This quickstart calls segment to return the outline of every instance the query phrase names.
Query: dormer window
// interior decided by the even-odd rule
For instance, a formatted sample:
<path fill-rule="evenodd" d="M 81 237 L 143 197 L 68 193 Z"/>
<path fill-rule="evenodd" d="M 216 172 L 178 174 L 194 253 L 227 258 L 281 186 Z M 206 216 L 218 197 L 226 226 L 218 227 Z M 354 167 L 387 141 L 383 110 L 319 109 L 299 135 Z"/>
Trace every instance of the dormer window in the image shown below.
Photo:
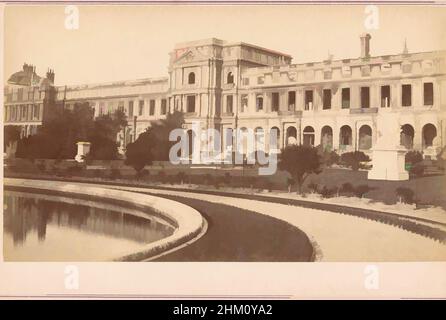
<path fill-rule="evenodd" d="M 190 74 L 189 72 L 188 79 L 188 84 L 195 84 L 195 74 L 196 73 L 192 72 Z"/>
<path fill-rule="evenodd" d="M 227 75 L 227 84 L 233 84 L 234 82 L 234 76 L 232 72 L 229 72 Z"/>

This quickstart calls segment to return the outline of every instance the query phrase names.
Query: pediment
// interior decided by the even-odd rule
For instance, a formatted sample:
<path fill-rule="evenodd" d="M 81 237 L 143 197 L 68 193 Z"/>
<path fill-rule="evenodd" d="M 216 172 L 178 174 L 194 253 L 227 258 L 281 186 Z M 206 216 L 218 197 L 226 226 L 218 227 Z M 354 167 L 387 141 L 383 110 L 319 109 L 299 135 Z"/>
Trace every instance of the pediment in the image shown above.
<path fill-rule="evenodd" d="M 175 59 L 174 63 L 186 63 L 190 62 L 207 60 L 209 58 L 196 50 L 194 49 L 190 49 L 186 51 L 178 56 L 179 57 Z"/>

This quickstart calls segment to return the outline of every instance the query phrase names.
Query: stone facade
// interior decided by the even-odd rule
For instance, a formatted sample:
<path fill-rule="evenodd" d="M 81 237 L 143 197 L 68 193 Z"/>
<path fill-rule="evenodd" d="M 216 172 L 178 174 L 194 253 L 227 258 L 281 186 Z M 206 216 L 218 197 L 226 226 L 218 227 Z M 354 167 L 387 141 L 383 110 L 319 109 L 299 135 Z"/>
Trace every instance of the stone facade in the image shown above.
<path fill-rule="evenodd" d="M 321 145 L 326 149 L 341 152 L 359 150 L 369 153 L 380 133 L 377 129 L 377 116 L 388 113 L 397 114 L 401 145 L 433 154 L 446 145 L 446 51 L 408 53 L 406 47 L 400 55 L 370 56 L 370 35 L 362 35 L 359 58 L 335 60 L 330 57 L 323 61 L 299 64 L 292 64 L 290 55 L 240 42 L 231 43 L 217 39 L 210 39 L 177 44 L 170 54 L 169 73 L 167 78 L 137 80 L 72 87 L 58 87 L 56 100 L 68 107 L 78 102 L 87 101 L 95 108 L 95 116 L 121 108 L 129 118 L 129 127 L 119 137 L 124 145 L 132 141 L 154 120 L 164 118 L 167 113 L 176 110 L 184 112 L 187 130 L 195 120 L 201 123 L 202 128 L 231 129 L 249 129 L 267 136 L 274 129 L 279 134 L 278 143 L 280 148 L 289 143 Z"/>

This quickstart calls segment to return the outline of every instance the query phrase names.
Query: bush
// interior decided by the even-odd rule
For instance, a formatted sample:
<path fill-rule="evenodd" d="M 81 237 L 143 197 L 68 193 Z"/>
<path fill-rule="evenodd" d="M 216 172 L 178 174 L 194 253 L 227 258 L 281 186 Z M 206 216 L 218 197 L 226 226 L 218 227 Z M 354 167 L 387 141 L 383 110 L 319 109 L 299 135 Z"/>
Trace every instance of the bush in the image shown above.
<path fill-rule="evenodd" d="M 226 185 L 230 185 L 232 178 L 229 172 L 226 172 L 224 175 L 224 182 Z"/>
<path fill-rule="evenodd" d="M 165 183 L 167 178 L 166 179 L 166 174 L 164 170 L 162 170 L 158 172 L 158 180 L 163 183 Z"/>
<path fill-rule="evenodd" d="M 319 192 L 319 188 L 318 184 L 312 182 L 307 185 L 309 186 L 307 186 L 310 191 L 310 192 L 314 193 L 318 193 Z"/>
<path fill-rule="evenodd" d="M 408 151 L 405 156 L 405 163 L 414 165 L 418 163 L 423 161 L 423 157 L 422 153 L 418 151 L 412 150 L 413 151 Z"/>
<path fill-rule="evenodd" d="M 211 174 L 207 173 L 206 175 L 205 173 L 204 181 L 206 185 L 213 185 L 214 183 L 214 178 Z"/>
<path fill-rule="evenodd" d="M 146 169 L 142 169 L 142 170 L 138 172 L 138 170 L 135 174 L 136 179 L 141 179 L 148 178 L 150 175 L 150 171 Z"/>
<path fill-rule="evenodd" d="M 113 168 L 112 168 L 110 172 L 109 178 L 113 180 L 118 179 L 121 177 L 121 173 L 119 169 Z"/>
<path fill-rule="evenodd" d="M 354 189 L 354 193 L 357 197 L 362 198 L 365 194 L 371 190 L 371 188 L 367 185 L 359 185 Z"/>
<path fill-rule="evenodd" d="M 101 178 L 103 175 L 103 171 L 100 169 L 96 169 L 92 170 L 92 176 L 96 178 Z"/>
<path fill-rule="evenodd" d="M 45 172 L 46 168 L 46 166 L 44 162 L 40 162 L 42 163 L 39 163 L 36 165 L 39 171 L 41 172 Z"/>
<path fill-rule="evenodd" d="M 327 152 L 327 151 L 322 153 L 322 164 L 323 162 L 325 166 L 331 166 L 334 164 L 338 164 L 340 159 L 340 156 L 334 151 Z"/>
<path fill-rule="evenodd" d="M 399 202 L 410 204 L 414 203 L 414 196 L 415 194 L 413 190 L 409 188 L 405 187 L 400 187 L 396 189 L 396 195 L 397 197 Z"/>
<path fill-rule="evenodd" d="M 80 166 L 74 165 L 76 166 L 72 166 L 65 169 L 65 173 L 69 176 L 73 176 L 80 175 L 81 171 L 82 173 L 83 168 L 84 167 Z"/>
<path fill-rule="evenodd" d="M 177 173 L 176 177 L 179 183 L 180 182 L 182 184 L 184 184 L 184 180 L 185 181 L 187 177 L 185 173 L 181 171 Z"/>
<path fill-rule="evenodd" d="M 342 154 L 340 158 L 341 163 L 355 171 L 361 168 L 361 162 L 369 162 L 371 159 L 363 152 L 359 151 L 356 151 L 352 152 L 347 152 Z"/>
<path fill-rule="evenodd" d="M 321 189 L 320 193 L 323 198 L 329 198 L 336 194 L 337 190 L 337 188 L 329 188 L 326 186 L 325 186 Z"/>
<path fill-rule="evenodd" d="M 355 190 L 352 184 L 347 182 L 347 183 L 342 184 L 341 189 L 340 187 L 340 192 L 348 194 L 353 194 Z"/>
<path fill-rule="evenodd" d="M 417 163 L 411 167 L 409 171 L 410 174 L 415 176 L 418 177 L 422 177 L 424 174 L 425 167 L 424 166 L 422 163 Z"/>

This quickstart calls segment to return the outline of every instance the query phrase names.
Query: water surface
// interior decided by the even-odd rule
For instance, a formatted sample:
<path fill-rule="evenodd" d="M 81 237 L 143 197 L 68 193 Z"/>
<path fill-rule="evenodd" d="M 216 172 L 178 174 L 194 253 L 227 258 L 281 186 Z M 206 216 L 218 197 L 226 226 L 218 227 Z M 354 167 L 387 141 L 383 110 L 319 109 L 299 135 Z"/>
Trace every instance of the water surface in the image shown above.
<path fill-rule="evenodd" d="M 104 203 L 54 196 L 4 190 L 4 224 L 3 247 L 4 261 L 107 261 L 142 249 L 148 244 L 171 235 L 175 229 L 168 223 L 147 213 Z"/>

